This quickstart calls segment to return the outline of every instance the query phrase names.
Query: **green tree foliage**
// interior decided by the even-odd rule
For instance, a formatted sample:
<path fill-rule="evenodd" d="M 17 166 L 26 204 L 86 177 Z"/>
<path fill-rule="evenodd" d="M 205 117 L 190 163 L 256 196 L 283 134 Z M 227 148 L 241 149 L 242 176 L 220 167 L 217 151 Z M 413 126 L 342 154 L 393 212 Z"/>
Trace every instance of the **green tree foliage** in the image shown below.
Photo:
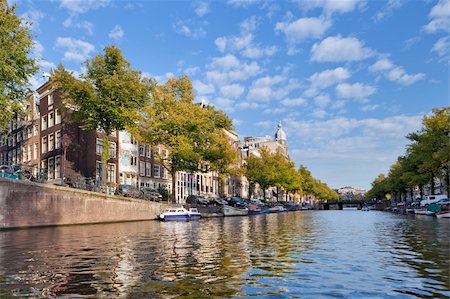
<path fill-rule="evenodd" d="M 377 198 L 375 199 L 381 200 L 385 198 L 385 196 L 388 192 L 388 188 L 386 178 L 387 177 L 383 174 L 379 174 L 377 178 L 371 184 L 372 188 L 367 192 L 366 197 L 369 199 Z"/>
<path fill-rule="evenodd" d="M 104 54 L 100 54 L 85 62 L 86 73 L 77 78 L 60 64 L 57 71 L 52 77 L 52 81 L 62 92 L 65 105 L 73 109 L 72 115 L 73 120 L 81 122 L 83 129 L 89 129 L 101 130 L 108 135 L 114 131 L 127 129 L 136 125 L 140 109 L 149 96 L 150 86 L 148 80 L 142 78 L 141 72 L 132 69 L 118 48 L 114 46 L 107 46 L 104 50 Z"/>
<path fill-rule="evenodd" d="M 185 171 L 190 172 L 216 170 L 224 172 L 229 170 L 227 164 L 233 164 L 236 157 L 230 144 L 227 140 L 223 130 L 232 130 L 232 122 L 226 115 L 212 107 L 203 107 L 193 102 L 194 96 L 192 84 L 188 77 L 182 76 L 178 78 L 172 78 L 162 85 L 152 82 L 151 93 L 151 98 L 146 104 L 140 114 L 140 122 L 142 126 L 133 131 L 144 142 L 154 145 L 163 145 L 170 153 L 164 157 L 159 157 L 161 163 L 172 176 L 172 190 L 175 190 L 175 175 L 177 171 Z M 172 199 L 175 200 L 175 192 Z"/>
<path fill-rule="evenodd" d="M 30 77 L 38 70 L 36 60 L 29 57 L 33 47 L 33 40 L 29 30 L 29 25 L 22 19 L 16 16 L 15 9 L 15 5 L 9 7 L 6 0 L 0 0 L 0 109 L 3 113 L 0 113 L 0 131 L 4 131 L 9 121 L 11 121 L 16 113 L 23 114 L 25 105 L 21 104 L 25 101 L 28 90 Z"/>
<path fill-rule="evenodd" d="M 448 195 L 450 192 L 450 180 L 449 176 L 450 170 L 450 107 L 446 107 L 441 109 L 433 109 L 432 114 L 424 117 L 422 123 L 423 127 L 419 131 L 411 133 L 407 137 L 411 142 L 407 147 L 405 156 L 398 158 L 397 162 L 392 165 L 388 175 L 385 179 L 381 180 L 378 178 L 372 184 L 372 188 L 367 195 L 381 199 L 387 193 L 397 194 L 397 198 L 408 190 L 411 192 L 414 187 L 418 185 L 423 194 L 423 186 L 430 183 L 431 189 L 431 193 L 434 194 L 434 179 L 439 178 L 444 179 Z"/>

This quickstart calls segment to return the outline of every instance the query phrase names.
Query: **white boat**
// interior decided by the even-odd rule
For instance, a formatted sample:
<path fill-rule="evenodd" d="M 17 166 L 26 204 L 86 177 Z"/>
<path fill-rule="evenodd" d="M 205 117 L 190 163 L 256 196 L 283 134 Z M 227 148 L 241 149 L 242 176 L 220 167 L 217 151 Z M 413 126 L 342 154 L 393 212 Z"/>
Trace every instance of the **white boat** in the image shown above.
<path fill-rule="evenodd" d="M 223 208 L 223 212 L 224 216 L 241 216 L 248 215 L 248 209 L 246 208 L 238 208 L 230 206 L 224 205 Z"/>
<path fill-rule="evenodd" d="M 370 211 L 370 208 L 366 206 L 364 206 L 364 208 L 363 206 L 361 210 L 364 211 Z"/>
<path fill-rule="evenodd" d="M 201 217 L 201 215 L 196 208 L 192 208 L 188 210 L 182 207 L 178 207 L 180 208 L 174 208 L 165 210 L 159 215 L 159 219 L 162 220 L 166 221 L 175 220 L 182 220 L 197 219 Z"/>
<path fill-rule="evenodd" d="M 444 211 L 438 212 L 435 214 L 437 218 L 450 218 L 450 210 L 446 210 Z"/>
<path fill-rule="evenodd" d="M 419 215 L 426 215 L 431 216 L 435 214 L 434 212 L 429 211 L 425 209 L 414 209 L 414 214 Z"/>

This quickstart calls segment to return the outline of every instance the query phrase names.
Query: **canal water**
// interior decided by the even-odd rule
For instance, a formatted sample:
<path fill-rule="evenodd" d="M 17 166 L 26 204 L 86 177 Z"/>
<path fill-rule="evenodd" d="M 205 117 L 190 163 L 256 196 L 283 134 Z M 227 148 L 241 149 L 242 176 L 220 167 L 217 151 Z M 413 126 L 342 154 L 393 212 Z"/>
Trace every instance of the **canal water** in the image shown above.
<path fill-rule="evenodd" d="M 345 210 L 341 211 L 305 211 L 244 217 L 208 219 L 198 221 L 165 223 L 152 221 L 112 224 L 89 225 L 0 231 L 0 298 L 224 298 L 235 297 L 282 298 L 449 298 L 450 262 L 449 243 L 450 221 L 424 216 L 409 216 L 373 211 L 368 212 Z"/>

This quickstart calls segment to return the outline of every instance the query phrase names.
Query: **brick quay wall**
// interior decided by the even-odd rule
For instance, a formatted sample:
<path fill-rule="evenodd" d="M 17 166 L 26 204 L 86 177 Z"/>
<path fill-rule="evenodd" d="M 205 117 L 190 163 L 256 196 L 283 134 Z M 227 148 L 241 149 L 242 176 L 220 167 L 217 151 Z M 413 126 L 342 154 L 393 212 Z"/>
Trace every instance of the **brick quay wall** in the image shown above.
<path fill-rule="evenodd" d="M 158 214 L 169 205 L 135 199 L 119 197 L 65 187 L 21 181 L 0 178 L 0 229 L 45 226 L 116 222 L 147 220 L 156 219 Z"/>

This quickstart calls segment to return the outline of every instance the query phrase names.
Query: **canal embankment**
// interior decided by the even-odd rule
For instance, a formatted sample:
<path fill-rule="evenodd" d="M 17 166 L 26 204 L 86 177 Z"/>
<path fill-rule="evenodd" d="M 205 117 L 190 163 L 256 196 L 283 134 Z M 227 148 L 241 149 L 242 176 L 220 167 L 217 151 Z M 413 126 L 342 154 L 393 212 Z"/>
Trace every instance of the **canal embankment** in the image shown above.
<path fill-rule="evenodd" d="M 64 225 L 118 222 L 149 220 L 156 219 L 161 210 L 166 209 L 168 205 L 154 202 L 108 195 L 99 193 L 58 186 L 6 179 L 0 177 L 0 229 Z"/>

